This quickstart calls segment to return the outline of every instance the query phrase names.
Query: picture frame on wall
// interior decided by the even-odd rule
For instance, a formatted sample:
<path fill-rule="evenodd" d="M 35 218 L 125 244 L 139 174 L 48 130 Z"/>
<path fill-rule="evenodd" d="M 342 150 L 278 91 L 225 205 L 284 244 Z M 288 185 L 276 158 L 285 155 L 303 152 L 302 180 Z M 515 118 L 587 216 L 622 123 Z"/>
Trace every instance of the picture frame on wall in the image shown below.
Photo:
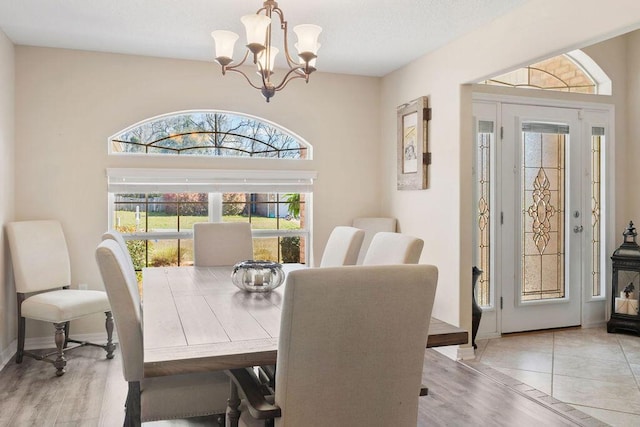
<path fill-rule="evenodd" d="M 431 158 L 428 148 L 428 122 L 432 113 L 428 105 L 428 98 L 424 96 L 397 107 L 397 150 L 398 154 L 397 173 L 397 190 L 418 190 L 428 188 L 428 168 Z"/>

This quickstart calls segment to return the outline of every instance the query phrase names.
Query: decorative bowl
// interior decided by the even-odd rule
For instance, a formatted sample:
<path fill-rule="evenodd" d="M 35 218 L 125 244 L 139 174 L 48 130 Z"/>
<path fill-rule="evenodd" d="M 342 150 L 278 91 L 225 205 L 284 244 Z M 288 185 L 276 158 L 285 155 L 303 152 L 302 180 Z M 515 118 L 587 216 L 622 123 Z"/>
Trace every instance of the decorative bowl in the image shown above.
<path fill-rule="evenodd" d="M 232 280 L 235 286 L 242 290 L 249 292 L 255 292 L 260 293 L 269 292 L 282 284 L 284 280 L 284 275 L 281 264 L 271 261 L 251 260 L 247 260 L 235 264 L 232 273 Z"/>

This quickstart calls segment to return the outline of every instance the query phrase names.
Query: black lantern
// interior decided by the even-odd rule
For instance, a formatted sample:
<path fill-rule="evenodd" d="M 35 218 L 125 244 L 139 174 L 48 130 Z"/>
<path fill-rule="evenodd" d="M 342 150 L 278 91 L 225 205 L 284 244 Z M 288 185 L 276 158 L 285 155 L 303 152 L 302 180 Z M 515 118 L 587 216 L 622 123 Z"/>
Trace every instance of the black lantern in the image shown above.
<path fill-rule="evenodd" d="M 611 258 L 613 267 L 611 316 L 607 326 L 607 331 L 611 333 L 619 329 L 633 331 L 640 335 L 640 314 L 638 309 L 640 304 L 640 247 L 636 242 L 637 233 L 631 221 L 624 233 L 624 242 L 613 254 Z"/>

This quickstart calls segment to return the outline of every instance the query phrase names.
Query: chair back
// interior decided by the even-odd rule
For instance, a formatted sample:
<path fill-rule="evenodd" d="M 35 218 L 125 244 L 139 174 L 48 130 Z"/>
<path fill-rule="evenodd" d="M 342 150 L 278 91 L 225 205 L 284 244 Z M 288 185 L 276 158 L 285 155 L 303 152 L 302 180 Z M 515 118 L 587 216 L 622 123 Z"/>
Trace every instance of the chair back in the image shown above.
<path fill-rule="evenodd" d="M 379 232 L 373 236 L 371 243 L 363 260 L 363 265 L 378 265 L 401 264 L 418 264 L 424 244 L 422 239 L 399 233 L 385 232 Z"/>
<path fill-rule="evenodd" d="M 137 281 L 134 264 L 130 254 L 129 249 L 124 238 L 121 233 L 116 230 L 111 229 L 106 232 L 102 235 L 102 240 L 110 239 L 115 241 L 120 247 L 122 251 L 126 258 L 127 270 L 129 274 L 133 274 L 134 281 Z"/>
<path fill-rule="evenodd" d="M 299 270 L 290 273 L 287 279 L 283 303 L 277 360 L 275 402 L 282 410 L 282 417 L 276 420 L 276 426 L 363 426 L 367 425 L 390 426 L 416 426 L 418 403 L 428 331 L 437 283 L 437 268 L 429 265 L 390 265 L 386 266 L 356 266 Z"/>
<path fill-rule="evenodd" d="M 320 267 L 334 267 L 346 265 L 354 265 L 357 260 L 358 254 L 364 238 L 364 231 L 353 227 L 345 226 L 336 226 L 330 235 L 324 250 L 322 258 L 320 263 Z"/>
<path fill-rule="evenodd" d="M 124 377 L 126 381 L 140 381 L 143 377 L 143 341 L 142 318 L 140 299 L 136 280 L 128 272 L 129 268 L 127 259 L 119 244 L 111 239 L 106 239 L 97 247 L 95 255 L 111 307 L 115 322 L 121 351 Z"/>
<path fill-rule="evenodd" d="M 253 243 L 251 231 L 251 225 L 248 223 L 197 223 L 193 225 L 194 241 L 193 245 L 194 255 L 194 265 L 207 267 L 233 265 L 240 261 L 253 259 Z"/>
<path fill-rule="evenodd" d="M 133 261 L 130 254 L 128 247 L 124 238 L 120 232 L 114 229 L 110 229 L 102 235 L 102 240 L 110 239 L 116 241 L 119 245 L 123 251 L 127 260 L 133 265 Z"/>
<path fill-rule="evenodd" d="M 61 223 L 55 220 L 38 220 L 32 221 L 9 222 L 6 227 L 15 279 L 16 291 L 20 293 L 28 293 L 52 289 L 70 285 L 71 278 L 69 254 Z"/>
<path fill-rule="evenodd" d="M 364 217 L 360 218 L 354 218 L 352 225 L 353 227 L 361 229 L 365 231 L 364 239 L 357 260 L 357 264 L 362 264 L 364 258 L 374 235 L 379 232 L 396 232 L 397 224 L 397 220 L 394 218 L 378 217 Z"/>

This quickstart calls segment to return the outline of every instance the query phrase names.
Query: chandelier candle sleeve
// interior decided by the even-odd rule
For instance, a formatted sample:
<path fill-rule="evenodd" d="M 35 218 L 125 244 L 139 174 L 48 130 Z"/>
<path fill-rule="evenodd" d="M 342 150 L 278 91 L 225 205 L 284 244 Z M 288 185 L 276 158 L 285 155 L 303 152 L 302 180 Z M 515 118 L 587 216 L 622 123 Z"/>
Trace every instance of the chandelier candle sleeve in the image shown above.
<path fill-rule="evenodd" d="M 295 46 L 297 53 L 295 60 L 291 55 L 288 44 L 287 22 L 284 18 L 284 14 L 276 1 L 266 0 L 261 8 L 254 14 L 242 16 L 241 21 L 245 27 L 246 37 L 246 50 L 243 58 L 238 62 L 234 61 L 233 56 L 235 43 L 239 37 L 236 33 L 224 30 L 213 31 L 211 34 L 214 40 L 215 48 L 215 60 L 221 65 L 223 76 L 228 71 L 236 72 L 242 75 L 251 86 L 261 91 L 267 102 L 274 96 L 275 92 L 282 90 L 292 79 L 303 79 L 308 82 L 310 74 L 316 70 L 315 65 L 320 44 L 317 40 L 323 28 L 312 24 L 304 24 L 298 25 L 292 29 L 298 38 Z M 283 32 L 283 45 L 281 50 L 271 45 L 273 18 L 274 13 L 278 16 L 280 23 L 280 28 Z M 288 68 L 278 82 L 272 81 L 276 55 L 281 51 L 283 52 Z M 239 68 L 246 62 L 249 57 L 257 68 L 260 81 L 255 82 Z"/>

